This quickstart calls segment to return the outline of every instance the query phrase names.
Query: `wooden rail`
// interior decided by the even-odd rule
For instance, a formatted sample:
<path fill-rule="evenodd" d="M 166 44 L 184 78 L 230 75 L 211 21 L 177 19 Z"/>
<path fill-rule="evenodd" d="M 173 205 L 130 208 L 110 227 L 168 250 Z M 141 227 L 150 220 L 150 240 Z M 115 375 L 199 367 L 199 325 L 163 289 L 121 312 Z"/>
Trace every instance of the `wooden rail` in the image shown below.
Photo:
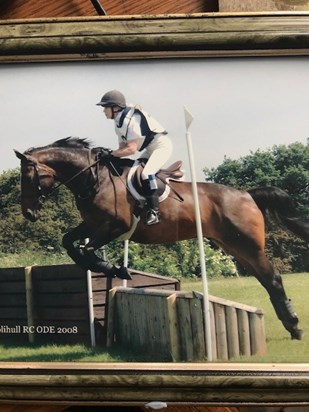
<path fill-rule="evenodd" d="M 116 344 L 140 353 L 144 353 L 158 361 L 194 361 L 207 359 L 203 315 L 202 295 L 195 292 L 181 292 L 177 291 L 136 289 L 117 287 L 110 290 L 107 344 L 110 347 Z M 213 358 L 217 360 L 228 360 L 243 356 L 262 355 L 266 353 L 266 345 L 263 310 L 212 296 L 210 296 L 211 321 Z"/>

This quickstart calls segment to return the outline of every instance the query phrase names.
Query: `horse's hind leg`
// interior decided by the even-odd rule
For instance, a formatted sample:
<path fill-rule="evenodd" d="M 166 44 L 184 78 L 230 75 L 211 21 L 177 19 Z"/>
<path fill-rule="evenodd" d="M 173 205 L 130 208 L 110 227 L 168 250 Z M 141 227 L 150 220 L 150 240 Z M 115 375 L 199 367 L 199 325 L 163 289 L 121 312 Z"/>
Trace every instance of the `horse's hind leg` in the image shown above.
<path fill-rule="evenodd" d="M 268 292 L 269 292 L 271 302 L 279 319 L 280 319 L 285 328 L 290 332 L 292 339 L 302 340 L 303 331 L 298 328 L 298 318 L 292 306 L 290 299 L 287 298 L 283 285 L 281 276 L 276 272 L 273 277 L 272 286 Z"/>
<path fill-rule="evenodd" d="M 285 328 L 290 334 L 292 339 L 302 340 L 303 331 L 298 328 L 298 318 L 292 306 L 290 299 L 287 297 L 280 274 L 275 272 L 272 266 L 265 255 L 261 250 L 253 260 L 251 255 L 248 259 L 239 258 L 242 262 L 250 271 L 250 268 L 255 276 L 267 291 L 276 314 L 278 318 L 282 323 Z"/>
<path fill-rule="evenodd" d="M 264 241 L 259 235 L 254 237 L 244 235 L 240 236 L 239 231 L 236 237 L 231 238 L 231 231 L 228 241 L 221 245 L 225 251 L 233 256 L 255 276 L 267 291 L 270 297 L 270 300 L 279 319 L 285 328 L 291 335 L 291 339 L 302 339 L 302 330 L 298 328 L 298 318 L 284 289 L 281 276 L 277 273 L 275 271 L 266 256 L 263 249 Z"/>

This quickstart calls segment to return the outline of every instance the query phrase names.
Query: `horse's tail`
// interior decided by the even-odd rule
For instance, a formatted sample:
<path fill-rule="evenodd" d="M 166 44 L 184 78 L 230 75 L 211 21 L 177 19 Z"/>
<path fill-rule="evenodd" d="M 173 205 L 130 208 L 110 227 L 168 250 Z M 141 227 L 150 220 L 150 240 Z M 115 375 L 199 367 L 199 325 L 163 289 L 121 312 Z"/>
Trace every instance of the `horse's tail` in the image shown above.
<path fill-rule="evenodd" d="M 294 203 L 291 197 L 284 191 L 276 187 L 262 187 L 248 190 L 248 192 L 254 200 L 257 205 L 265 217 L 267 211 L 280 221 L 292 232 L 309 243 L 309 222 L 306 222 L 301 219 L 298 214 Z"/>

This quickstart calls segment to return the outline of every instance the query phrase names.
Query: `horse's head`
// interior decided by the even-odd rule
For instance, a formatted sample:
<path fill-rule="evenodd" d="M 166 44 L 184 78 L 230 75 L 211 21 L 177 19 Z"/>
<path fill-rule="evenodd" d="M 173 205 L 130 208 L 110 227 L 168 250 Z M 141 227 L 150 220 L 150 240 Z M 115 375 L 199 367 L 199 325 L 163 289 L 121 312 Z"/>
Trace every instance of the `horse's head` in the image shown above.
<path fill-rule="evenodd" d="M 23 216 L 34 223 L 39 217 L 39 212 L 42 207 L 45 197 L 51 190 L 55 182 L 55 176 L 52 169 L 45 165 L 40 163 L 35 157 L 30 154 L 23 154 L 15 150 L 14 149 L 16 155 L 21 161 L 21 204 Z"/>

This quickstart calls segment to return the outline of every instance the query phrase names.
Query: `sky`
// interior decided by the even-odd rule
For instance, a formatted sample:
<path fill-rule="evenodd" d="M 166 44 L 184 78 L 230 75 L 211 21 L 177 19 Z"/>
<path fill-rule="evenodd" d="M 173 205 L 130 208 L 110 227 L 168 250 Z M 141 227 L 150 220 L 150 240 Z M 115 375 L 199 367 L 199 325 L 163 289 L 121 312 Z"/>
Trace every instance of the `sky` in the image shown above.
<path fill-rule="evenodd" d="M 187 180 L 191 178 L 185 126 L 184 107 L 188 109 L 193 117 L 190 133 L 194 157 L 193 167 L 198 180 L 204 180 L 203 167 L 217 167 L 225 158 L 238 159 L 258 150 L 266 150 L 280 144 L 288 145 L 296 141 L 306 144 L 309 131 L 309 57 L 270 57 L 248 58 L 222 58 L 96 62 L 11 64 L 0 65 L 0 84 L 1 172 L 19 166 L 19 160 L 15 157 L 13 149 L 23 151 L 31 147 L 42 146 L 68 136 L 88 137 L 95 145 L 113 148 L 118 146 L 112 120 L 106 119 L 100 107 L 95 105 L 106 91 L 116 89 L 122 91 L 129 103 L 140 105 L 161 123 L 169 132 L 174 148 L 170 162 L 183 159 Z"/>

